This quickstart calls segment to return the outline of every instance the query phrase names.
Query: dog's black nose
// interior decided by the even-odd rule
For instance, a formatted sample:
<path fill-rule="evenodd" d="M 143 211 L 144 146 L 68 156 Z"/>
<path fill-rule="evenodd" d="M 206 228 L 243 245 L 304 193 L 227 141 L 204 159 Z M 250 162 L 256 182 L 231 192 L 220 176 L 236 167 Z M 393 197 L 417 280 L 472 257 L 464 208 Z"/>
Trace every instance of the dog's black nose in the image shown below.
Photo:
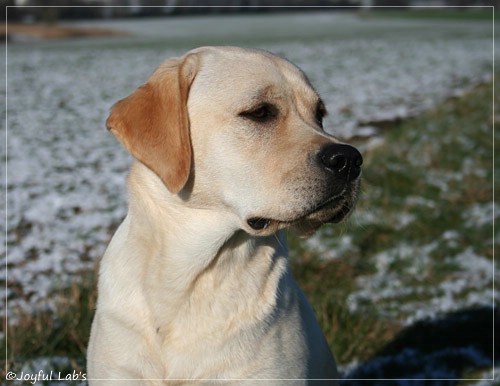
<path fill-rule="evenodd" d="M 353 181 L 355 179 L 360 175 L 361 167 L 363 160 L 361 155 L 357 149 L 349 145 L 341 144 L 329 144 L 321 149 L 318 155 L 318 157 L 320 164 L 330 171 L 334 173 L 335 176 L 347 182 Z"/>

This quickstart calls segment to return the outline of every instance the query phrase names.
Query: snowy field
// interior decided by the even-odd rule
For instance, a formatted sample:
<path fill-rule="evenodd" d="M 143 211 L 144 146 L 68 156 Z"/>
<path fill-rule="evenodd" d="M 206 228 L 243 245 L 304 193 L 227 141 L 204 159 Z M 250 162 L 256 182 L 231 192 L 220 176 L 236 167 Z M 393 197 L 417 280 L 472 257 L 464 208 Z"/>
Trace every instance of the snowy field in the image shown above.
<path fill-rule="evenodd" d="M 2 278 L 7 278 L 6 286 L 0 286 L 1 311 L 5 314 L 6 297 L 12 324 L 17 309 L 29 311 L 54 307 L 52 292 L 79 281 L 83 272 L 95 269 L 96 262 L 102 255 L 113 231 L 126 213 L 125 178 L 131 159 L 103 126 L 110 106 L 140 85 L 161 61 L 201 45 L 238 45 L 264 48 L 286 57 L 304 70 L 325 100 L 329 113 L 325 123 L 325 129 L 343 138 L 367 136 L 365 147 L 381 139 L 376 122 L 396 120 L 417 114 L 452 96 L 457 96 L 492 77 L 493 46 L 491 22 L 467 22 L 405 21 L 365 18 L 348 14 L 318 13 L 314 14 L 161 19 L 84 24 L 131 31 L 132 37 L 58 42 L 11 44 L 7 45 L 7 112 L 4 103 L 0 104 L 2 115 L 7 114 L 7 147 L 2 147 L 1 161 L 7 160 L 7 178 L 1 178 L 2 190 L 7 192 L 7 222 L 2 224 L 0 253 Z M 384 270 L 392 256 L 420 256 L 407 275 L 418 275 L 418 267 L 429 264 L 429 254 L 440 245 L 431 243 L 417 247 L 403 244 L 374 256 L 378 271 L 368 282 L 359 281 L 359 290 L 348 299 L 354 310 L 368 298 L 390 296 L 396 291 L 403 297 L 404 291 L 397 279 L 388 280 Z M 478 289 L 469 300 L 469 305 L 485 304 L 492 294 L 488 289 L 493 274 L 491 264 L 464 249 L 460 264 L 471 274 L 455 286 L 467 285 L 467 279 L 476 278 Z M 310 248 L 322 250 L 325 258 L 333 258 L 344 250 L 352 248 L 348 234 L 341 237 L 335 249 L 325 249 L 317 237 L 309 241 Z M 479 206 L 467 215 L 479 222 L 491 220 L 494 206 Z M 408 312 L 408 324 L 429 314 L 435 307 L 428 303 Z M 439 288 L 441 296 L 432 300 L 453 309 L 448 300 L 456 287 Z M 366 225 L 380 220 L 375 212 L 357 213 L 357 221 Z M 443 239 L 452 244 L 457 235 L 449 232 Z M 413 221 L 403 216 L 393 221 Z"/>

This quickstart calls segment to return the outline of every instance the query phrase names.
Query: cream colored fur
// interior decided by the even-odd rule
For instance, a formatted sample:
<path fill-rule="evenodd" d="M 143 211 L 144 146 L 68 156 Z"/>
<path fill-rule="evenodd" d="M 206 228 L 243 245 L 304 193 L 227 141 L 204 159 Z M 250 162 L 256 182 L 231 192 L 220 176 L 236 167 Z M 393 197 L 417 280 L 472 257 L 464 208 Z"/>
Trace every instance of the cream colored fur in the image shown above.
<path fill-rule="evenodd" d="M 339 141 L 323 132 L 314 117 L 320 99 L 300 70 L 288 62 L 264 51 L 222 47 L 207 47 L 192 51 L 182 58 L 166 61 L 140 89 L 114 107 L 108 120 L 108 127 L 137 159 L 128 177 L 129 213 L 112 239 L 100 266 L 97 307 L 88 350 L 88 375 L 91 385 L 194 385 L 203 384 L 240 385 L 306 385 L 308 378 L 323 379 L 323 385 L 334 385 L 338 376 L 334 360 L 310 306 L 291 274 L 287 255 L 286 228 L 293 227 L 304 233 L 311 233 L 343 208 L 353 206 L 359 189 L 359 179 L 345 187 L 341 194 L 322 206 L 328 190 L 321 171 L 311 160 L 322 146 Z M 253 111 L 264 102 L 275 107 L 276 117 L 260 122 Z M 250 226 L 252 218 L 270 218 L 269 222 L 260 229 Z"/>

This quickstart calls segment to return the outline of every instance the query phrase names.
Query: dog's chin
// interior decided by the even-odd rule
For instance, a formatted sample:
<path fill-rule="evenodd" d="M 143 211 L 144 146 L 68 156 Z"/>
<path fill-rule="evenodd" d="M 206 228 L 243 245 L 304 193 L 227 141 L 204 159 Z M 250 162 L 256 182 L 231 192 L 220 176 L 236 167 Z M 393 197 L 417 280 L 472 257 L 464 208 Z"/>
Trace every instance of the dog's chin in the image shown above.
<path fill-rule="evenodd" d="M 257 236 L 265 236 L 270 235 L 281 229 L 289 228 L 301 236 L 307 237 L 313 234 L 323 225 L 329 223 L 339 223 L 346 219 L 352 211 L 356 202 L 356 198 L 348 199 L 342 197 L 339 199 L 332 200 L 318 206 L 314 209 L 289 220 L 280 220 L 271 218 L 259 217 L 252 217 L 247 220 L 248 229 L 247 232 Z"/>
<path fill-rule="evenodd" d="M 300 236 L 305 237 L 311 236 L 313 234 L 324 224 L 337 224 L 342 222 L 348 218 L 354 207 L 355 202 L 344 201 L 337 205 L 325 207 L 291 224 L 290 229 Z"/>

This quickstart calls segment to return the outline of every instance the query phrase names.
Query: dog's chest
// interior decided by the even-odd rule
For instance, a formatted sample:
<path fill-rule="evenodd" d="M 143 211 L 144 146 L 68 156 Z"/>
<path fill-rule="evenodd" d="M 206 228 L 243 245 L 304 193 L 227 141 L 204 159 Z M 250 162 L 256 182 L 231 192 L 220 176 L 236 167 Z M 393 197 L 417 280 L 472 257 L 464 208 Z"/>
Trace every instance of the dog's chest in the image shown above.
<path fill-rule="evenodd" d="M 266 367 L 281 354 L 278 348 L 282 343 L 275 340 L 276 331 L 271 331 L 270 325 L 277 330 L 284 323 L 280 320 L 290 312 L 289 300 L 284 299 L 289 291 L 287 282 L 284 278 L 287 274 L 286 260 L 274 262 L 273 268 L 267 267 L 265 273 L 259 271 L 263 267 L 247 267 L 245 273 L 234 267 L 222 276 L 222 272 L 214 273 L 198 278 L 195 289 L 184 301 L 165 311 L 170 314 L 169 322 L 163 315 L 157 318 L 158 325 L 151 329 L 154 334 L 153 338 L 159 345 L 162 372 L 166 378 L 210 378 L 231 368 L 231 374 L 226 374 L 227 377 L 248 377 Z M 254 358 L 253 353 L 263 350 L 269 352 L 264 357 Z M 287 322 L 295 323 L 293 315 Z"/>

